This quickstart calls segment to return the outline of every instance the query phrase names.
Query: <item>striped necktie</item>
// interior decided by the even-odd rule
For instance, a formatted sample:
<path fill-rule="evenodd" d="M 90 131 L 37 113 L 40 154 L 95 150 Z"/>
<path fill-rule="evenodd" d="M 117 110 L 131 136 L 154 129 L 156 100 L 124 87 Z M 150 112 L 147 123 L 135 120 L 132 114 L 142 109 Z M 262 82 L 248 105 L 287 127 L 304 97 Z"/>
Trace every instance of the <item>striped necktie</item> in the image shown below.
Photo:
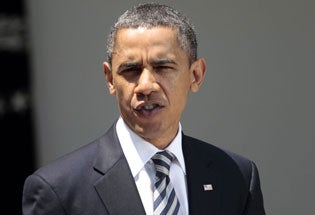
<path fill-rule="evenodd" d="M 154 187 L 154 215 L 177 215 L 179 212 L 180 204 L 178 200 L 174 189 L 170 181 L 169 175 L 170 163 L 174 160 L 175 156 L 170 152 L 165 150 L 157 153 L 152 157 L 152 159 L 155 165 L 156 171 L 156 175 Z"/>

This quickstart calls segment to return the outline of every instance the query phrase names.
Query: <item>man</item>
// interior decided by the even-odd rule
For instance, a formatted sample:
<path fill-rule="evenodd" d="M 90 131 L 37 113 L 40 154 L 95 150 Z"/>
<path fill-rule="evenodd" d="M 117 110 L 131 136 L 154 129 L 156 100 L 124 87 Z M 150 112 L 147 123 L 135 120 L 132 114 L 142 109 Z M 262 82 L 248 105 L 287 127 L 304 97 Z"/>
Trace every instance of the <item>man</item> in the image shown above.
<path fill-rule="evenodd" d="M 120 117 L 104 136 L 38 170 L 26 180 L 23 195 L 23 214 L 30 214 L 136 214 L 187 214 L 258 215 L 265 214 L 258 173 L 254 163 L 240 156 L 187 136 L 182 133 L 180 119 L 189 93 L 198 91 L 204 78 L 206 68 L 204 59 L 197 57 L 197 44 L 195 32 L 189 20 L 177 11 L 167 6 L 155 4 L 143 4 L 126 11 L 118 20 L 114 26 L 108 40 L 108 62 L 104 62 L 104 70 L 110 94 L 116 96 L 120 112 Z"/>

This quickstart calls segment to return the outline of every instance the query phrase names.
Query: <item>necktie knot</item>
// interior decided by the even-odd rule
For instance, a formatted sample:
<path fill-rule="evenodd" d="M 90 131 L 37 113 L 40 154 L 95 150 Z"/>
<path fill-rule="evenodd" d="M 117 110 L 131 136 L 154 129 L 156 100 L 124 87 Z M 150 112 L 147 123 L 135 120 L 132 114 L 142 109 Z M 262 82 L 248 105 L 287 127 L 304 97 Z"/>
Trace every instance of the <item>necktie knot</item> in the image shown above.
<path fill-rule="evenodd" d="M 156 176 L 159 178 L 166 176 L 170 175 L 169 174 L 170 167 L 171 163 L 175 158 L 175 156 L 170 152 L 166 150 L 164 151 L 158 152 L 152 157 L 152 161 L 154 162 L 156 170 Z"/>

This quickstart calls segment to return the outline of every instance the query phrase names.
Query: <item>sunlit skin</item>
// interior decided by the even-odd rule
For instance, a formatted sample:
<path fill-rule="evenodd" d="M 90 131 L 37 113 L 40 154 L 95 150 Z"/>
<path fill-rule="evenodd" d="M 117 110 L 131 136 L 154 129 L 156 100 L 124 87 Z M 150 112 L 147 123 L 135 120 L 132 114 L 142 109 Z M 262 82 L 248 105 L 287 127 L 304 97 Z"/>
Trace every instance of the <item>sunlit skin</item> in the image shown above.
<path fill-rule="evenodd" d="M 179 122 L 186 103 L 187 98 L 190 91 L 197 92 L 204 78 L 205 70 L 205 63 L 204 59 L 198 59 L 190 65 L 188 55 L 179 45 L 176 31 L 167 27 L 155 27 L 150 29 L 144 28 L 129 28 L 121 29 L 117 32 L 111 67 L 108 62 L 104 62 L 104 70 L 109 89 L 110 94 L 116 96 L 120 111 L 121 116 L 127 125 L 136 133 L 144 139 L 162 150 L 167 147 L 177 134 Z"/>

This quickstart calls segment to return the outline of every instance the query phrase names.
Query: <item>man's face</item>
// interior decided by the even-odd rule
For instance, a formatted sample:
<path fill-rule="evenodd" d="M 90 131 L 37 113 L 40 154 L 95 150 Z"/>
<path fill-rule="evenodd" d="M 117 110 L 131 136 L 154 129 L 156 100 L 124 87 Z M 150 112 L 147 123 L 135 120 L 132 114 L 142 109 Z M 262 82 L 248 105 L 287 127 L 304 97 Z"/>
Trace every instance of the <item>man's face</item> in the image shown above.
<path fill-rule="evenodd" d="M 177 133 L 179 121 L 185 106 L 187 97 L 190 89 L 195 90 L 195 65 L 190 66 L 187 53 L 179 47 L 176 31 L 166 27 L 156 27 L 151 29 L 141 28 L 131 28 L 121 29 L 117 32 L 114 51 L 112 58 L 112 67 L 110 68 L 108 64 L 104 62 L 104 68 L 111 95 L 116 95 L 122 118 L 131 129 L 146 140 L 159 148 L 164 148 L 170 143 Z"/>

